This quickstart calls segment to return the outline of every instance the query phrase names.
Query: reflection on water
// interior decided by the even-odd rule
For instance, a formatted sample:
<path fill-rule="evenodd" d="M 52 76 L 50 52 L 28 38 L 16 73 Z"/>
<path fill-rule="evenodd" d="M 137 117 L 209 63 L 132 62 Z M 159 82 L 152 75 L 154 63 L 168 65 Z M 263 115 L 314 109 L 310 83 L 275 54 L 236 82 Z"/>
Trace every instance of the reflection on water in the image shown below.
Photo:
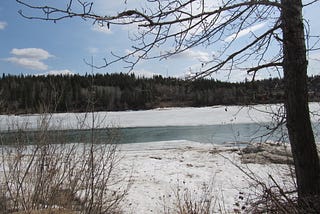
<path fill-rule="evenodd" d="M 42 136 L 47 143 L 65 143 L 88 142 L 107 143 L 113 142 L 116 143 L 135 143 L 161 141 L 182 140 L 187 140 L 205 143 L 213 143 L 217 144 L 228 143 L 236 143 L 261 142 L 266 140 L 279 141 L 286 141 L 286 139 L 281 137 L 281 131 L 279 130 L 271 135 L 267 135 L 270 131 L 270 126 L 272 125 L 266 123 L 262 124 L 249 123 L 247 124 L 234 124 L 216 125 L 194 126 L 180 126 L 158 127 L 117 128 L 93 130 L 94 137 L 92 140 L 92 130 L 73 130 L 49 131 L 44 137 L 40 131 L 12 132 L 2 132 L 1 136 L 2 140 L 2 143 L 11 144 L 8 142 L 25 141 L 29 144 L 32 144 L 39 141 Z"/>

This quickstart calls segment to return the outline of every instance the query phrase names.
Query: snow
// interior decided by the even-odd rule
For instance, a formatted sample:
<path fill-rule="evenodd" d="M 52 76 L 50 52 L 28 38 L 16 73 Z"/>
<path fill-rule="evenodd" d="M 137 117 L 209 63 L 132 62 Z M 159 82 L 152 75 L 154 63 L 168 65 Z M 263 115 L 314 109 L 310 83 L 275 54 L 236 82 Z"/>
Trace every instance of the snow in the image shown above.
<path fill-rule="evenodd" d="M 225 213 L 246 212 L 241 210 L 242 205 L 247 207 L 246 203 L 262 190 L 258 185 L 242 171 L 244 170 L 262 182 L 270 183 L 269 174 L 281 185 L 289 187 L 293 185 L 288 178 L 288 166 L 273 164 L 242 164 L 239 158 L 239 152 L 237 147 L 201 143 L 183 140 L 175 141 L 127 144 L 119 145 L 119 152 L 123 157 L 118 167 L 125 177 L 130 175 L 133 183 L 123 204 L 124 213 L 163 213 L 164 208 L 174 210 L 177 202 L 177 190 L 189 192 L 194 201 L 202 197 L 203 187 L 210 186 L 209 194 L 213 196 L 213 213 Z M 234 106 L 220 106 L 197 108 L 165 108 L 142 111 L 104 112 L 98 112 L 94 114 L 95 120 L 95 126 L 100 128 L 109 126 L 122 127 L 182 126 L 188 126 L 249 123 L 256 122 L 270 122 L 273 116 L 270 112 L 277 112 L 281 105 Z M 46 116 L 52 129 L 62 129 L 91 128 L 92 114 L 78 113 L 60 113 Z M 33 129 L 41 126 L 41 122 L 44 116 L 38 115 L 0 115 L 0 130 L 24 128 Z M 320 106 L 316 103 L 310 103 L 311 112 L 317 111 Z M 314 121 L 320 119 L 312 115 Z"/>
<path fill-rule="evenodd" d="M 257 184 L 238 168 L 238 166 L 250 174 L 254 172 L 254 176 L 268 185 L 270 181 L 268 176 L 272 175 L 279 184 L 284 184 L 284 186 L 291 186 L 290 179 L 287 180 L 288 166 L 272 164 L 267 165 L 255 164 L 241 164 L 239 160 L 239 156 L 234 147 L 227 147 L 188 141 L 171 141 L 166 142 L 135 144 L 126 144 L 121 146 L 121 153 L 124 157 L 120 164 L 121 171 L 127 173 L 132 172 L 133 185 L 131 187 L 123 206 L 125 213 L 163 213 L 164 207 L 168 207 L 173 211 L 177 202 L 177 190 L 180 189 L 181 193 L 185 191 L 191 194 L 192 199 L 195 201 L 204 196 L 203 189 L 206 186 L 210 187 L 209 196 L 213 196 L 213 208 L 212 213 L 233 213 L 237 210 L 241 211 L 242 205 L 247 207 L 246 202 L 256 195 L 255 194 L 261 190 Z M 240 194 L 244 199 L 239 199 Z"/>
<path fill-rule="evenodd" d="M 185 108 L 162 108 L 150 110 L 136 111 L 102 112 L 94 112 L 95 123 L 94 127 L 98 128 L 111 127 L 146 127 L 169 126 L 189 126 L 210 125 L 229 124 L 270 122 L 274 115 L 269 113 L 278 113 L 278 109 L 283 106 L 279 104 L 275 104 L 271 105 L 236 106 L 219 106 L 196 108 L 187 107 Z M 46 115 L 50 122 L 50 129 L 67 129 L 88 128 L 92 127 L 92 113 L 58 113 L 54 114 Z M 35 115 L 0 115 L 0 130 L 13 130 L 21 128 L 35 129 L 41 126 L 43 115 L 33 114 Z M 319 109 L 319 103 L 310 103 L 310 110 L 315 111 Z M 313 117 L 314 120 L 318 120 L 318 117 Z"/>
<path fill-rule="evenodd" d="M 239 151 L 237 147 L 198 143 L 190 141 L 181 140 L 179 141 L 172 141 L 145 143 L 127 144 L 119 145 L 118 155 L 122 158 L 116 168 L 117 178 L 121 179 L 124 183 L 119 186 L 126 186 L 127 182 L 132 182 L 127 195 L 121 205 L 124 214 L 139 213 L 144 214 L 163 213 L 164 208 L 169 209 L 169 213 L 175 213 L 176 205 L 178 202 L 177 195 L 178 189 L 183 203 L 183 200 L 187 193 L 191 200 L 195 203 L 203 198 L 208 199 L 213 196 L 211 213 L 247 213 L 247 210 L 242 210 L 243 205 L 248 209 L 248 202 L 262 192 L 261 186 L 247 175 L 243 171 L 254 177 L 268 186 L 274 185 L 269 178 L 269 174 L 276 180 L 279 185 L 286 187 L 292 187 L 288 166 L 284 165 L 269 164 L 264 165 L 260 164 L 242 164 L 239 159 Z M 1 167 L 0 172 L 3 173 L 3 168 Z"/>

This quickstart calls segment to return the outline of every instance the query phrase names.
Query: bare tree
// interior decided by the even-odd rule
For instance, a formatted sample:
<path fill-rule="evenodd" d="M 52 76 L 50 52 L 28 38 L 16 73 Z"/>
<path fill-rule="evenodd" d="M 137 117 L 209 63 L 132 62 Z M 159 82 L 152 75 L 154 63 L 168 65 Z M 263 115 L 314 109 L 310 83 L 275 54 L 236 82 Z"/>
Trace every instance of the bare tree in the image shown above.
<path fill-rule="evenodd" d="M 201 62 L 202 67 L 200 71 L 193 74 L 192 78 L 208 76 L 217 71 L 225 70 L 235 72 L 245 69 L 254 78 L 258 71 L 264 72 L 268 71 L 283 72 L 285 84 L 285 105 L 287 126 L 294 159 L 298 188 L 299 204 L 307 206 L 316 206 L 316 199 L 320 194 L 320 165 L 309 114 L 307 86 L 307 57 L 306 39 L 302 14 L 303 7 L 318 4 L 320 0 L 313 0 L 302 2 L 302 0 L 247 0 L 243 1 L 235 0 L 208 1 L 204 0 L 145 0 L 145 8 L 120 11 L 116 14 L 96 14 L 93 10 L 93 2 L 86 2 L 79 0 L 68 0 L 66 8 L 59 8 L 52 6 L 35 5 L 23 0 L 15 0 L 26 7 L 26 11 L 19 11 L 23 17 L 31 19 L 50 20 L 55 22 L 65 18 L 74 17 L 79 17 L 90 20 L 101 26 L 111 27 L 115 25 L 134 25 L 138 28 L 133 38 L 134 45 L 130 53 L 120 56 L 112 53 L 113 58 L 105 59 L 105 63 L 102 67 L 120 61 L 126 62 L 131 70 L 140 60 L 155 59 L 164 59 L 181 53 L 198 46 L 209 47 L 219 46 L 220 48 L 210 60 Z M 238 38 L 254 26 L 263 26 L 263 33 L 250 32 L 245 44 L 239 42 Z M 168 43 L 173 44 L 172 48 L 165 47 Z M 31 9 L 31 15 L 28 15 L 27 9 Z"/>

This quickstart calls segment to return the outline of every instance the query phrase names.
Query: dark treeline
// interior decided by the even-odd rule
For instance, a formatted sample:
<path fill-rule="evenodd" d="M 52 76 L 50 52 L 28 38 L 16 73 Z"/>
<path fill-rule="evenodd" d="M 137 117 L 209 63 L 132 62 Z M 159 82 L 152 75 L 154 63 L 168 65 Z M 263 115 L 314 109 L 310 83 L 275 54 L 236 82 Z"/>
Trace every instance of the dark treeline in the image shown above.
<path fill-rule="evenodd" d="M 278 103 L 283 101 L 284 94 L 282 80 L 278 79 L 270 79 L 252 82 L 234 83 L 223 82 L 215 80 L 201 79 L 190 81 L 174 78 L 165 78 L 161 76 L 155 76 L 152 78 L 143 78 L 137 77 L 133 74 L 129 75 L 120 73 L 116 74 L 77 75 L 67 76 L 60 75 L 56 76 L 23 76 L 3 75 L 0 79 L 0 114 L 12 114 L 48 112 L 79 112 L 91 110 L 93 105 L 95 111 L 110 110 L 114 111 L 121 110 L 129 110 L 148 109 L 160 107 L 172 107 L 195 106 L 193 107 L 216 105 L 239 105 L 273 103 Z M 317 76 L 309 78 L 309 91 L 310 101 L 318 101 L 320 96 L 320 77 Z"/>

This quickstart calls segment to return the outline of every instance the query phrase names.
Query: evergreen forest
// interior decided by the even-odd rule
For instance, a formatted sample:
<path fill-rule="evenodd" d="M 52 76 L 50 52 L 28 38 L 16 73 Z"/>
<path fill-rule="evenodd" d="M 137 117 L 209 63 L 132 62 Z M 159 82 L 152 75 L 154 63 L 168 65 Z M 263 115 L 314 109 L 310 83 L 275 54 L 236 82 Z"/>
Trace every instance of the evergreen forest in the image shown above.
<path fill-rule="evenodd" d="M 177 78 L 157 76 L 152 78 L 138 77 L 133 74 L 113 73 L 112 74 L 78 75 L 53 75 L 45 76 L 5 75 L 4 73 L 0 79 L 0 114 L 19 114 L 53 112 L 82 112 L 91 110 L 98 111 L 138 110 L 165 107 L 184 107 L 189 106 L 196 107 L 218 105 L 244 105 L 274 103 L 282 103 L 284 98 L 283 80 L 275 78 L 256 81 L 249 81 L 237 83 L 223 82 L 212 79 L 205 79 L 185 80 Z M 308 78 L 309 90 L 309 101 L 320 101 L 320 76 L 316 76 Z"/>

